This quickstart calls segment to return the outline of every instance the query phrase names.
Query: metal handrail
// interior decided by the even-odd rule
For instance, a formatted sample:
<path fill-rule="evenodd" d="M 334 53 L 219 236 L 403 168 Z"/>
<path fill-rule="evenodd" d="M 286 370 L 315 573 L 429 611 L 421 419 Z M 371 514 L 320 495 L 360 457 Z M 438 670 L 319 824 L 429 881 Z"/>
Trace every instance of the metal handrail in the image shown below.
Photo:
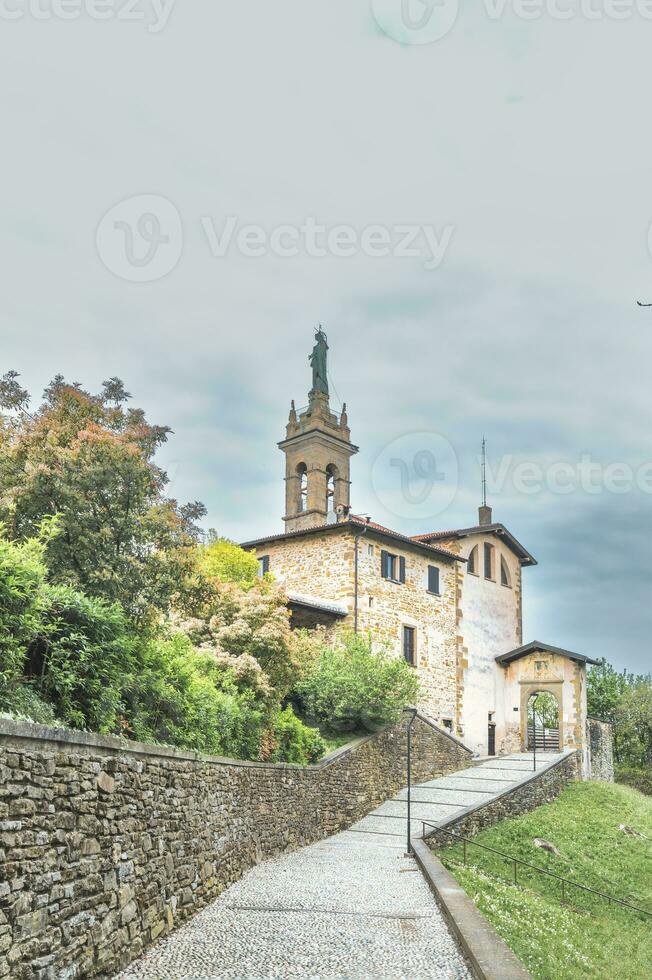
<path fill-rule="evenodd" d="M 652 912 L 639 907 L 571 880 L 540 867 L 529 863 L 499 850 L 447 830 L 427 821 L 422 821 L 422 831 L 425 839 L 425 826 L 431 827 L 437 833 L 442 833 L 463 844 L 463 861 L 466 866 L 466 851 L 469 844 L 498 855 L 513 863 L 514 879 L 514 884 L 518 884 L 517 877 L 517 866 L 521 865 L 542 874 L 556 879 L 561 882 L 561 900 L 565 902 L 565 890 L 566 886 L 574 887 L 598 896 L 607 900 L 609 905 L 613 903 L 652 917 Z"/>

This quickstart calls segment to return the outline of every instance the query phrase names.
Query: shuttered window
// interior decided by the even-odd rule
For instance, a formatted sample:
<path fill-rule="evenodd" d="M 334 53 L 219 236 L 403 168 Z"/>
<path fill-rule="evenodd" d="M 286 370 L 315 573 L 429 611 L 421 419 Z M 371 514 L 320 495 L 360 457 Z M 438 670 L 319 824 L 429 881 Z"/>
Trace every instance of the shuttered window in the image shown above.
<path fill-rule="evenodd" d="M 434 566 L 428 566 L 428 592 L 435 594 L 440 594 L 440 571 L 438 567 Z"/>
<path fill-rule="evenodd" d="M 405 660 L 411 665 L 415 665 L 415 645 L 416 631 L 414 627 L 404 626 L 403 629 L 403 655 Z"/>
<path fill-rule="evenodd" d="M 405 558 L 385 551 L 381 551 L 381 574 L 383 578 L 398 582 L 405 583 L 406 579 L 406 565 Z"/>

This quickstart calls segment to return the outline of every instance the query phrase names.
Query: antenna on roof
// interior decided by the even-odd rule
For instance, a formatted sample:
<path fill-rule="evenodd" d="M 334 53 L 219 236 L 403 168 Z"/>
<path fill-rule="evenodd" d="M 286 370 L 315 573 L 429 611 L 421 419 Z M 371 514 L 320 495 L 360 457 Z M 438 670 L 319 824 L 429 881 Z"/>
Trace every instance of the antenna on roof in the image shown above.
<path fill-rule="evenodd" d="M 486 480 L 486 440 L 483 434 L 482 445 L 482 506 L 487 507 Z"/>
<path fill-rule="evenodd" d="M 482 504 L 479 510 L 479 525 L 487 525 L 492 523 L 492 509 L 487 506 L 487 490 L 486 467 L 486 439 L 483 434 L 482 445 L 482 454 L 481 458 L 482 474 Z"/>

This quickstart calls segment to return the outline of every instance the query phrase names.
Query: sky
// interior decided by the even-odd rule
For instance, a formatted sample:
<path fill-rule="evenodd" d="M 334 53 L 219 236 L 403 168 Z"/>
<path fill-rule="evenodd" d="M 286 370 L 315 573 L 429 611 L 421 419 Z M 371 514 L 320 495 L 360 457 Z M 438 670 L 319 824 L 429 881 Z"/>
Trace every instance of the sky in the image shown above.
<path fill-rule="evenodd" d="M 308 357 L 319 321 L 328 334 L 331 404 L 347 403 L 353 441 L 361 448 L 352 465 L 353 509 L 406 534 L 475 524 L 481 491 L 480 444 L 487 436 L 489 500 L 495 514 L 540 562 L 524 574 L 524 639 L 553 643 L 639 672 L 652 667 L 652 467 L 650 389 L 652 314 L 635 300 L 652 302 L 652 130 L 649 123 L 651 10 L 640 0 L 531 0 L 440 0 L 293 0 L 203 3 L 184 0 L 0 0 L 1 153 L 0 160 L 0 373 L 14 368 L 36 398 L 57 371 L 95 391 L 108 376 L 119 375 L 150 419 L 175 431 L 160 456 L 178 500 L 201 499 L 208 509 L 207 525 L 238 541 L 282 529 L 284 461 L 279 450 L 291 398 L 304 406 L 310 384 Z"/>

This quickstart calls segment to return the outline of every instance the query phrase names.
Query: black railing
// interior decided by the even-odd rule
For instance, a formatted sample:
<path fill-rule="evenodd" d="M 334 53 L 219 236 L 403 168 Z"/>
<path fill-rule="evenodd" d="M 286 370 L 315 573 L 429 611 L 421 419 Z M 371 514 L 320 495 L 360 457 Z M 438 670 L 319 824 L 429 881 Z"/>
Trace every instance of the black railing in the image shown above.
<path fill-rule="evenodd" d="M 545 876 L 558 880 L 561 886 L 561 901 L 565 902 L 567 889 L 576 888 L 606 900 L 609 906 L 616 904 L 647 916 L 652 917 L 652 912 L 645 910 L 630 903 L 558 875 L 543 868 L 534 865 L 499 850 L 444 829 L 426 821 L 422 821 L 422 828 L 424 840 L 426 835 L 426 827 L 432 828 L 434 832 L 444 834 L 462 844 L 463 858 L 463 863 L 467 865 L 467 846 L 471 845 L 497 855 L 513 865 L 513 883 L 518 885 L 517 871 L 518 865 L 527 868 Z"/>

